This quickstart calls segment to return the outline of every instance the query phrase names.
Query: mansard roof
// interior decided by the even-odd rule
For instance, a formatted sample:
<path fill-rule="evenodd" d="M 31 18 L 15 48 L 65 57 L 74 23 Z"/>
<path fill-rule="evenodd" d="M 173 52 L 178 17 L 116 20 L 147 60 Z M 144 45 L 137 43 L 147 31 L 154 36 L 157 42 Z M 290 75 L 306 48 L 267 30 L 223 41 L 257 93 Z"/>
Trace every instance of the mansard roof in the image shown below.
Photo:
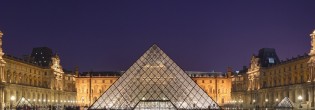
<path fill-rule="evenodd" d="M 121 76 L 121 74 L 125 71 L 101 71 L 97 72 L 84 72 L 80 73 L 80 75 L 78 76 L 82 77 L 86 77 L 93 76 L 91 77 L 99 76 L 103 76 L 101 77 L 105 76 L 112 77 L 117 77 Z"/>
<path fill-rule="evenodd" d="M 30 65 L 45 69 L 49 69 L 51 67 L 42 66 L 29 60 L 24 59 L 20 58 L 10 55 L 5 54 L 3 57 L 5 59 L 13 60 L 19 62 Z"/>

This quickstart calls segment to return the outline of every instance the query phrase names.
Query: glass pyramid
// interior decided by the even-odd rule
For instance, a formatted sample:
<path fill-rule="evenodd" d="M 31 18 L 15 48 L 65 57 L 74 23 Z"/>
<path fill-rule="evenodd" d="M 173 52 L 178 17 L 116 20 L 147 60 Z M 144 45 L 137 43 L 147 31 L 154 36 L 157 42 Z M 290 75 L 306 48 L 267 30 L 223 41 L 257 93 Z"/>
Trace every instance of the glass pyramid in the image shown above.
<path fill-rule="evenodd" d="M 32 107 L 32 104 L 27 100 L 23 97 L 19 99 L 17 103 L 17 106 L 22 106 L 20 107 L 27 106 Z"/>
<path fill-rule="evenodd" d="M 294 106 L 293 107 L 293 102 L 287 97 L 286 97 L 275 107 L 280 108 L 293 108 Z"/>
<path fill-rule="evenodd" d="M 219 109 L 218 104 L 209 97 L 187 74 L 171 59 L 156 45 L 152 45 L 143 55 L 107 90 L 90 106 L 89 110 L 109 109 L 113 110 L 122 109 L 128 109 L 147 110 L 152 109 L 156 110 L 171 109 Z"/>

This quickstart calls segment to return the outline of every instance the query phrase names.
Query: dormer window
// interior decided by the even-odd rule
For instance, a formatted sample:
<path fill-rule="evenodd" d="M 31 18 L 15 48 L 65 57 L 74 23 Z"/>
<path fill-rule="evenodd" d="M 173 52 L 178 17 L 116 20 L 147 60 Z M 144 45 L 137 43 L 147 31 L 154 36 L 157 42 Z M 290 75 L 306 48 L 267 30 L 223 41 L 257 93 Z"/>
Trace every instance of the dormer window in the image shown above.
<path fill-rule="evenodd" d="M 274 58 L 268 58 L 269 63 L 274 64 L 275 63 Z"/>

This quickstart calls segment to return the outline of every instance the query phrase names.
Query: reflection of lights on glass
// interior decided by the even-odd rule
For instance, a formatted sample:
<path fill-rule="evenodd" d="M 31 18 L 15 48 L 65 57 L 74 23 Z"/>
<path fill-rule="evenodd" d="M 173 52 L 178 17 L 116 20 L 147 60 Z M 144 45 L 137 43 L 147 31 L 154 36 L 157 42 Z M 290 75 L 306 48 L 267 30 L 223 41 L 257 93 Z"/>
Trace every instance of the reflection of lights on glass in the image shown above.
<path fill-rule="evenodd" d="M 111 103 L 109 103 L 109 107 L 112 107 L 114 105 Z"/>
<path fill-rule="evenodd" d="M 255 98 L 253 101 L 254 102 L 256 102 Z"/>
<path fill-rule="evenodd" d="M 276 99 L 276 102 L 278 102 L 278 99 Z"/>
<path fill-rule="evenodd" d="M 268 99 L 265 99 L 265 102 L 268 102 Z"/>

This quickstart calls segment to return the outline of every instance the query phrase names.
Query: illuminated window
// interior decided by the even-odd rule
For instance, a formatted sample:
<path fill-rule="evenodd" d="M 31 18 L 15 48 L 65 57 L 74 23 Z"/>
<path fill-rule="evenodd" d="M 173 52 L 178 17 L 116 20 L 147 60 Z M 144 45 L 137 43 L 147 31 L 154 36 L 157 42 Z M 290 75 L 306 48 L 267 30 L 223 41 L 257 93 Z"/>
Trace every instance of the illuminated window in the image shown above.
<path fill-rule="evenodd" d="M 270 64 L 271 62 L 271 64 L 275 63 L 274 58 L 268 58 Z"/>

